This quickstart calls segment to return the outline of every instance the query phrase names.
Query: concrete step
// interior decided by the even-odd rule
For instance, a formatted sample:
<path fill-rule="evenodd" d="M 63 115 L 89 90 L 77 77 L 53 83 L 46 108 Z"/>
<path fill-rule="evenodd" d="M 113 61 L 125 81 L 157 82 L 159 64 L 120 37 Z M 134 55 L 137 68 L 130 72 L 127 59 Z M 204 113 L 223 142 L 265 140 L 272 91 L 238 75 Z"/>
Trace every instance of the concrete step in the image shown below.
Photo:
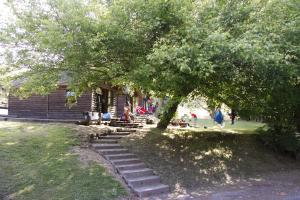
<path fill-rule="evenodd" d="M 112 125 L 109 125 L 113 127 L 118 127 L 131 128 L 137 128 L 138 126 L 139 125 L 134 125 L 120 124 L 116 124 Z"/>
<path fill-rule="evenodd" d="M 140 160 L 136 158 L 131 158 L 133 159 L 123 159 L 113 160 L 112 162 L 116 165 L 125 165 L 134 164 L 141 163 L 141 162 Z"/>
<path fill-rule="evenodd" d="M 126 181 L 130 187 L 131 186 L 133 188 L 147 186 L 156 184 L 160 184 L 160 177 L 158 176 L 145 176 L 141 177 L 128 179 Z"/>
<path fill-rule="evenodd" d="M 123 148 L 119 149 L 102 149 L 96 150 L 100 153 L 106 155 L 113 155 L 118 154 L 129 153 L 129 151 L 127 149 Z"/>
<path fill-rule="evenodd" d="M 153 170 L 148 168 L 144 168 L 142 169 L 126 170 L 120 171 L 121 174 L 125 179 L 136 178 L 144 176 L 149 176 L 154 175 Z"/>
<path fill-rule="evenodd" d="M 125 126 L 123 127 L 130 128 L 139 128 L 141 126 L 137 125 L 131 125 L 129 126 Z"/>
<path fill-rule="evenodd" d="M 131 134 L 131 132 L 114 132 L 109 135 L 125 135 L 123 136 Z"/>
<path fill-rule="evenodd" d="M 103 144 L 114 144 L 118 143 L 118 141 L 113 139 L 99 139 L 97 140 L 93 140 L 92 143 L 97 143 L 100 144 L 98 143 Z"/>
<path fill-rule="evenodd" d="M 114 140 L 123 138 L 124 137 L 126 136 L 122 135 L 107 135 L 105 136 L 100 136 L 100 139 L 110 139 Z"/>
<path fill-rule="evenodd" d="M 134 127 L 140 125 L 137 123 L 118 123 L 114 125 L 117 125 L 115 126 L 126 127 Z"/>
<path fill-rule="evenodd" d="M 140 198 L 147 197 L 153 195 L 155 195 L 167 193 L 169 192 L 169 186 L 162 184 L 156 184 L 154 185 L 146 186 L 142 187 L 138 187 L 132 188 L 135 194 L 139 196 Z"/>
<path fill-rule="evenodd" d="M 147 121 L 145 120 L 135 120 L 134 123 L 145 123 Z"/>
<path fill-rule="evenodd" d="M 96 149 L 120 149 L 123 147 L 119 144 L 92 144 L 92 146 Z"/>
<path fill-rule="evenodd" d="M 147 166 L 143 163 L 136 163 L 134 164 L 130 164 L 120 165 L 116 165 L 116 167 L 118 170 L 119 171 L 124 170 L 128 170 L 141 169 L 146 167 Z"/>
<path fill-rule="evenodd" d="M 134 123 L 122 122 L 116 122 L 115 125 L 126 126 L 140 125 L 138 123 Z"/>
<path fill-rule="evenodd" d="M 119 132 L 136 132 L 136 130 L 134 129 L 129 129 L 121 128 L 117 128 L 116 131 Z"/>
<path fill-rule="evenodd" d="M 138 157 L 134 154 L 128 153 L 124 154 L 122 154 L 108 155 L 106 157 L 107 159 L 112 161 L 112 160 L 127 159 L 136 158 Z"/>
<path fill-rule="evenodd" d="M 115 121 L 115 123 L 131 123 L 129 121 L 121 120 L 117 120 L 119 121 Z"/>

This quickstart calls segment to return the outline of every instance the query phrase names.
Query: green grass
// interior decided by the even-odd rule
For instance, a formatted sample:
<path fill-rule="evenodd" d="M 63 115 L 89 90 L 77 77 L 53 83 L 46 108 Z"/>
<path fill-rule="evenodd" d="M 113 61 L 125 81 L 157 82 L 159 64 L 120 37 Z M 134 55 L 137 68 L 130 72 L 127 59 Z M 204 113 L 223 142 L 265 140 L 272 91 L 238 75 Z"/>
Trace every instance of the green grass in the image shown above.
<path fill-rule="evenodd" d="M 196 127 L 197 125 L 197 131 L 214 131 L 229 132 L 233 132 L 238 134 L 241 133 L 255 133 L 255 131 L 256 129 L 264 126 L 266 124 L 257 122 L 240 120 L 236 121 L 235 124 L 231 125 L 231 121 L 225 121 L 225 126 L 224 128 L 220 128 L 212 119 L 198 119 L 197 122 Z M 204 129 L 204 126 L 208 127 L 206 128 L 208 129 Z M 192 124 L 194 123 L 190 122 L 191 125 L 194 125 Z"/>
<path fill-rule="evenodd" d="M 126 192 L 120 183 L 107 174 L 105 169 L 94 163 L 90 163 L 87 167 L 83 167 L 77 157 L 69 151 L 71 147 L 79 144 L 78 136 L 65 125 L 54 124 L 0 122 L 0 199 L 7 197 L 10 199 L 34 200 L 63 199 L 68 199 L 72 200 L 77 199 L 84 199 L 88 200 L 99 199 L 115 199 L 121 196 L 125 196 Z"/>
<path fill-rule="evenodd" d="M 161 177 L 164 183 L 169 184 L 173 190 L 179 186 L 189 190 L 201 188 L 205 190 L 210 187 L 238 183 L 240 181 L 255 178 L 259 179 L 271 173 L 285 172 L 292 170 L 300 170 L 300 162 L 292 159 L 292 158 L 277 154 L 268 149 L 259 142 L 255 133 L 255 129 L 263 124 L 251 122 L 236 123 L 238 124 L 223 129 L 212 126 L 207 129 L 202 128 L 194 129 L 185 128 L 179 129 L 172 129 L 164 131 L 153 129 L 149 133 L 131 135 L 127 138 L 122 139 L 122 144 L 128 148 L 147 164 L 151 168 L 155 170 Z"/>

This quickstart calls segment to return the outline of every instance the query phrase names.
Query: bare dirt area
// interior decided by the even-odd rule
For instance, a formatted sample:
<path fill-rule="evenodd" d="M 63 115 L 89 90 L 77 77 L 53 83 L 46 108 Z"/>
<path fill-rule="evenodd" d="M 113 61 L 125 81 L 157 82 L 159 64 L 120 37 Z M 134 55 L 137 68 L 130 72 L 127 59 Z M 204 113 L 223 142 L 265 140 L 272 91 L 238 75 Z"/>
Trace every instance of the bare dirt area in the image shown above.
<path fill-rule="evenodd" d="M 300 200 L 300 182 L 299 178 L 300 176 L 299 171 L 293 171 L 286 173 L 279 173 L 275 175 L 266 176 L 266 177 L 259 179 L 240 180 L 240 183 L 232 185 L 210 187 L 195 189 L 189 189 L 183 188 L 178 184 L 176 189 L 171 192 L 170 194 L 162 196 L 147 198 L 144 199 L 153 200 Z"/>
<path fill-rule="evenodd" d="M 195 189 L 188 189 L 182 188 L 178 184 L 176 189 L 172 193 L 168 195 L 156 198 L 156 199 L 181 200 L 195 200 L 193 199 L 202 200 L 255 200 L 259 199 L 264 200 L 300 200 L 300 171 L 292 171 L 290 172 L 282 172 L 272 175 L 267 175 L 259 179 L 238 180 L 241 181 L 236 184 L 210 187 Z"/>

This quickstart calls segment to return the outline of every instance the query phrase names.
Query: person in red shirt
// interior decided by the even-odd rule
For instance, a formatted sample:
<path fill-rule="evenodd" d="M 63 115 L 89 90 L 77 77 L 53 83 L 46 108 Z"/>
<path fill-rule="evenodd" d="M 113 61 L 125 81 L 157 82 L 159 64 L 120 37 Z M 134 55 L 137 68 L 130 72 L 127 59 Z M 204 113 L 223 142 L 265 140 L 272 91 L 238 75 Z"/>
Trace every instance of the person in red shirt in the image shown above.
<path fill-rule="evenodd" d="M 193 126 L 196 127 L 197 119 L 197 115 L 194 113 L 192 113 L 190 112 L 192 118 Z"/>

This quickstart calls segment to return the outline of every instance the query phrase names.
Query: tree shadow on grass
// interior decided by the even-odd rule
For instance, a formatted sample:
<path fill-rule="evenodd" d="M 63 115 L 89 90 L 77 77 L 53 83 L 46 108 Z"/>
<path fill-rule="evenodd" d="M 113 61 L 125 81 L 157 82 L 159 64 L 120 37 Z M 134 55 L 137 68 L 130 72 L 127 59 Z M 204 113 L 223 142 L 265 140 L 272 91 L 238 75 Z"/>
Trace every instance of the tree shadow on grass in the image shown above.
<path fill-rule="evenodd" d="M 173 190 L 178 184 L 184 188 L 204 187 L 237 183 L 240 179 L 254 178 L 258 178 L 266 173 L 275 172 L 297 168 L 297 162 L 289 158 L 275 154 L 260 144 L 257 140 L 255 134 L 238 134 L 218 132 L 194 132 L 179 130 L 173 130 L 161 131 L 157 129 L 153 129 L 144 135 L 135 134 L 122 141 L 124 145 L 139 156 L 148 166 L 156 171 L 161 177 L 163 182 L 170 185 Z"/>

